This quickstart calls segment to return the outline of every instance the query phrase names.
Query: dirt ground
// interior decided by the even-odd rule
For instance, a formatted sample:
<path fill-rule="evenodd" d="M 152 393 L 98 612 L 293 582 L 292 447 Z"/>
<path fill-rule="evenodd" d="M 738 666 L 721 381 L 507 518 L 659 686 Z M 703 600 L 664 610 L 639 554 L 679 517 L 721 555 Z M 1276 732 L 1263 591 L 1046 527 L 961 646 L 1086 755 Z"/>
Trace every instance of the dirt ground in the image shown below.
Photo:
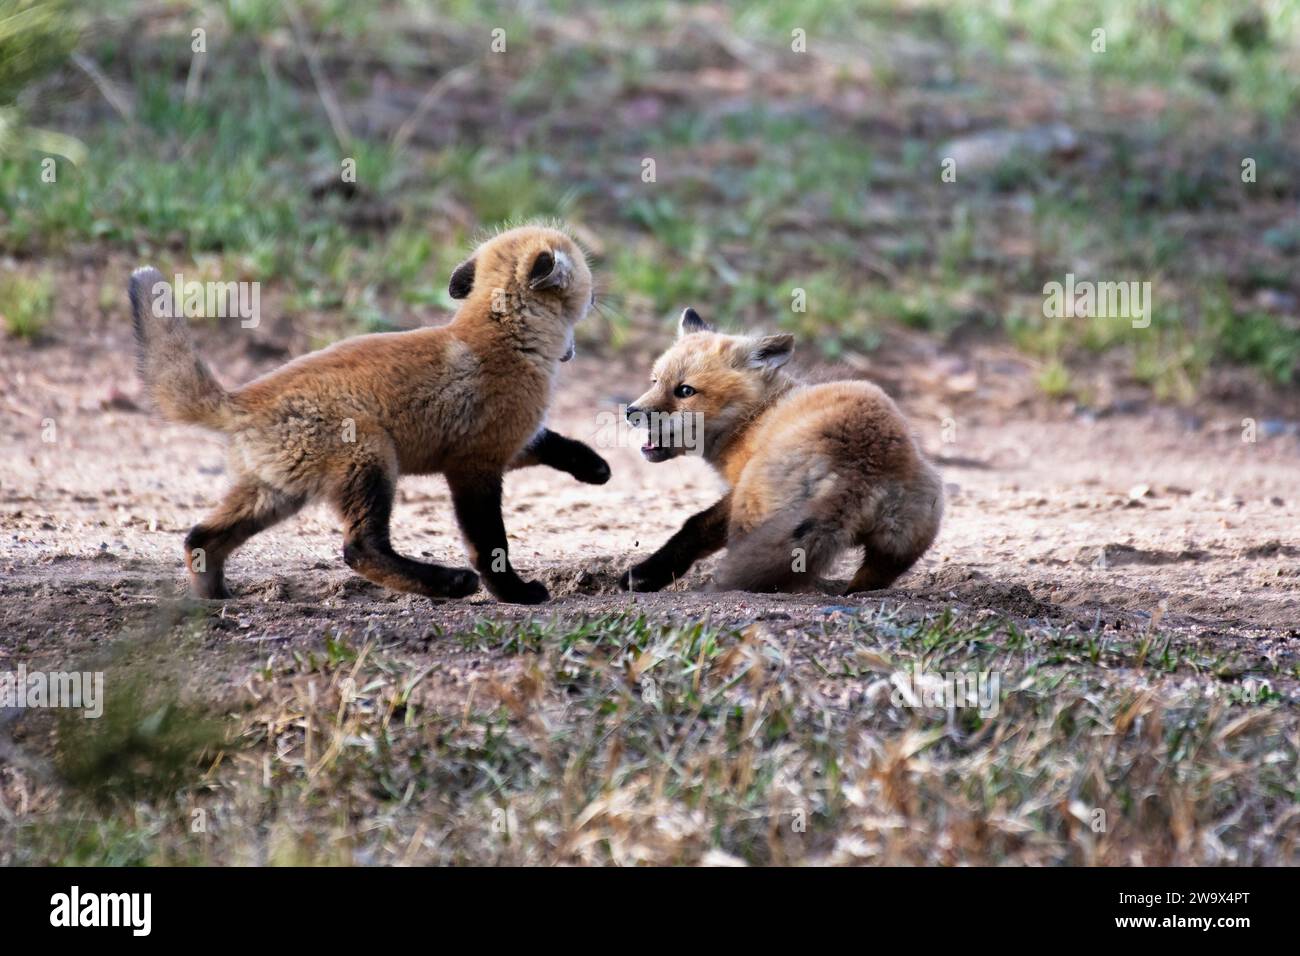
<path fill-rule="evenodd" d="M 600 444 L 614 471 L 607 486 L 591 487 L 544 468 L 515 472 L 507 480 L 506 517 L 515 565 L 550 586 L 554 601 L 536 609 L 499 605 L 483 593 L 457 603 L 386 593 L 350 573 L 341 560 L 341 536 L 334 515 L 320 504 L 253 540 L 227 566 L 235 599 L 209 609 L 218 643 L 229 640 L 233 671 L 281 646 L 319 642 L 327 632 L 376 629 L 391 641 L 422 644 L 432 658 L 464 652 L 438 636 L 487 618 L 570 617 L 638 607 L 655 617 L 700 618 L 727 625 L 774 618 L 796 627 L 883 605 L 918 615 L 956 604 L 1029 624 L 1176 633 L 1181 643 L 1220 647 L 1293 675 L 1300 646 L 1299 436 L 1295 425 L 1237 403 L 1178 410 L 1120 397 L 1097 409 L 1065 408 L 1034 397 L 1031 370 L 1013 356 L 979 345 L 956 350 L 896 341 L 854 367 L 812 369 L 815 376 L 867 374 L 898 397 L 948 482 L 948 517 L 933 550 L 890 591 L 843 598 L 708 593 L 709 563 L 663 594 L 629 596 L 614 589 L 616 575 L 661 543 L 691 512 L 712 502 L 719 489 L 705 464 L 690 458 L 653 466 L 640 459 L 637 435 L 622 430 L 612 448 L 607 424 L 619 404 L 638 394 L 658 341 L 644 338 L 611 357 L 589 348 L 564 368 L 550 424 L 561 432 Z M 60 325 L 43 345 L 3 344 L 0 355 L 0 424 L 7 447 L 0 464 L 0 661 L 52 662 L 105 646 L 183 588 L 181 537 L 217 499 L 226 477 L 221 439 L 197 429 L 163 423 L 142 408 L 124 304 L 76 327 Z M 393 525 L 398 550 L 446 563 L 465 563 L 442 479 L 404 478 Z M 209 329 L 200 334 L 200 347 L 226 382 L 240 382 L 306 348 L 301 336 Z M 1255 418 L 1255 442 L 1243 440 L 1243 418 Z"/>

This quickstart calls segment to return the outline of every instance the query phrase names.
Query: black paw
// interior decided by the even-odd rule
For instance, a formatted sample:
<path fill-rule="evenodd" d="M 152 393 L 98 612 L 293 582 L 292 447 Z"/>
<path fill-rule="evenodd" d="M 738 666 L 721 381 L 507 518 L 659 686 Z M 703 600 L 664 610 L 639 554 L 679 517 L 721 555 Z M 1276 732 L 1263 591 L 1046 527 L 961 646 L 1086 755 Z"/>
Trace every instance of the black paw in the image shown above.
<path fill-rule="evenodd" d="M 203 575 L 193 575 L 191 589 L 193 597 L 203 600 L 229 600 L 234 596 L 221 580 L 211 581 Z"/>
<path fill-rule="evenodd" d="M 607 462 L 600 456 L 588 448 L 583 447 L 581 454 L 575 456 L 571 473 L 576 479 L 582 482 L 592 484 L 604 484 L 611 478 L 611 470 Z"/>
<path fill-rule="evenodd" d="M 460 598 L 468 596 L 478 591 L 480 584 L 478 575 L 474 572 L 466 569 L 458 569 L 451 573 L 446 584 L 446 595 L 451 598 Z"/>
<path fill-rule="evenodd" d="M 621 576 L 618 581 L 619 588 L 630 592 L 645 593 L 659 591 L 665 585 L 657 577 L 639 568 L 633 568 Z"/>
<path fill-rule="evenodd" d="M 533 581 L 529 582 L 517 579 L 513 582 L 503 584 L 499 583 L 494 586 L 489 583 L 489 588 L 498 600 L 505 603 L 532 605 L 540 604 L 549 600 L 549 593 L 547 589 L 541 582 Z"/>

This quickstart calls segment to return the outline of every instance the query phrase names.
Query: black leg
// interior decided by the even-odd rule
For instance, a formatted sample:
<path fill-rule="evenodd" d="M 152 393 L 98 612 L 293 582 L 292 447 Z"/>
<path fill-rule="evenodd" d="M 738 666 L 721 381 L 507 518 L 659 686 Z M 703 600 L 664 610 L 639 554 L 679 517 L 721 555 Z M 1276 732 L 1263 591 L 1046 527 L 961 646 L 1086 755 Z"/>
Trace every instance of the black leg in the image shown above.
<path fill-rule="evenodd" d="M 219 508 L 189 532 L 185 540 L 185 558 L 194 594 L 204 599 L 222 599 L 230 596 L 224 582 L 224 564 L 230 554 L 255 534 L 296 513 L 304 503 L 304 498 L 283 493 L 250 476 L 238 481 L 229 492 Z"/>
<path fill-rule="evenodd" d="M 644 592 L 659 590 L 684 574 L 697 561 L 726 546 L 732 496 L 728 494 L 710 507 L 690 517 L 676 534 L 649 558 L 633 567 L 620 578 L 619 585 L 626 590 Z"/>
<path fill-rule="evenodd" d="M 457 518 L 473 563 L 490 592 L 502 602 L 537 605 L 550 597 L 544 584 L 522 580 L 509 563 L 507 538 L 501 512 L 502 496 L 502 478 L 500 474 L 482 473 L 478 474 L 448 476 Z"/>
<path fill-rule="evenodd" d="M 344 561 L 357 573 L 386 588 L 433 597 L 459 598 L 474 593 L 478 587 L 478 578 L 473 572 L 410 559 L 395 552 L 390 542 L 389 529 L 393 496 L 393 480 L 383 469 L 376 465 L 361 465 L 349 470 L 345 479 L 334 492 L 334 502 L 345 523 Z"/>
<path fill-rule="evenodd" d="M 606 461 L 586 444 L 563 436 L 544 428 L 531 440 L 510 465 L 511 469 L 540 464 L 568 473 L 580 481 L 593 484 L 603 484 L 610 479 L 610 469 Z"/>

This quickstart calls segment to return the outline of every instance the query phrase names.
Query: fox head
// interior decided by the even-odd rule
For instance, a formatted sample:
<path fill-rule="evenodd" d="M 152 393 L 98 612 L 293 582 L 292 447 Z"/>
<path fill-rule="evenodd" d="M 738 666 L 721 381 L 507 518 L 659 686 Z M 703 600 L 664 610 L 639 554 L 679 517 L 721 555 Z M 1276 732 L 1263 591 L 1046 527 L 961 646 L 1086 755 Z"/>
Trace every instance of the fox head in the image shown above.
<path fill-rule="evenodd" d="M 647 461 L 661 462 L 688 452 L 701 452 L 709 461 L 790 386 L 790 379 L 780 370 L 792 355 L 794 340 L 788 333 L 759 336 L 728 335 L 717 332 L 689 307 L 681 315 L 677 342 L 654 362 L 650 388 L 627 409 L 628 420 L 635 426 L 649 428 L 649 439 L 641 450 Z"/>
<path fill-rule="evenodd" d="M 593 302 L 593 281 L 584 254 L 575 240 L 559 228 L 530 225 L 504 231 L 483 242 L 466 261 L 457 266 L 450 277 L 449 293 L 453 299 L 467 300 L 460 313 L 500 325 L 522 348 L 534 350 L 546 357 L 567 361 L 574 355 L 573 326 L 587 314 Z"/>

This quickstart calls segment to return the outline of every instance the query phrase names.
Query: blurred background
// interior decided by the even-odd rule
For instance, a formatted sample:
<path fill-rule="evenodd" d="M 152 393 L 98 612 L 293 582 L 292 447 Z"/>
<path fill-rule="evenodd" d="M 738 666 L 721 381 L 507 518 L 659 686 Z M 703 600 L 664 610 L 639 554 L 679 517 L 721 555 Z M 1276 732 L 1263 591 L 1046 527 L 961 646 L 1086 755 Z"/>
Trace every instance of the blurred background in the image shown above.
<path fill-rule="evenodd" d="M 314 347 L 346 334 L 440 322 L 449 311 L 446 276 L 477 233 L 509 220 L 564 217 L 598 256 L 604 308 L 583 334 L 618 349 L 692 304 L 730 326 L 786 326 L 814 344 L 823 358 L 887 366 L 941 349 L 963 357 L 979 345 L 1007 351 L 1033 385 L 1021 398 L 1104 408 L 1133 394 L 1181 403 L 1265 395 L 1292 408 L 1300 356 L 1298 311 L 1300 6 L 1290 0 L 997 0 L 709 3 L 275 0 L 0 0 L 0 306 L 6 345 L 74 336 L 119 305 L 123 268 L 147 258 L 196 278 L 260 280 L 265 315 L 292 318 L 261 330 L 266 349 Z M 1069 273 L 1080 279 L 1153 282 L 1153 325 L 1136 331 L 1125 321 L 1043 318 L 1043 285 Z M 56 156 L 57 185 L 42 181 L 40 160 Z M 355 160 L 355 184 L 339 175 L 346 158 Z M 942 178 L 944 158 L 955 159 L 955 183 Z M 793 289 L 805 290 L 806 310 L 792 309 Z"/>

